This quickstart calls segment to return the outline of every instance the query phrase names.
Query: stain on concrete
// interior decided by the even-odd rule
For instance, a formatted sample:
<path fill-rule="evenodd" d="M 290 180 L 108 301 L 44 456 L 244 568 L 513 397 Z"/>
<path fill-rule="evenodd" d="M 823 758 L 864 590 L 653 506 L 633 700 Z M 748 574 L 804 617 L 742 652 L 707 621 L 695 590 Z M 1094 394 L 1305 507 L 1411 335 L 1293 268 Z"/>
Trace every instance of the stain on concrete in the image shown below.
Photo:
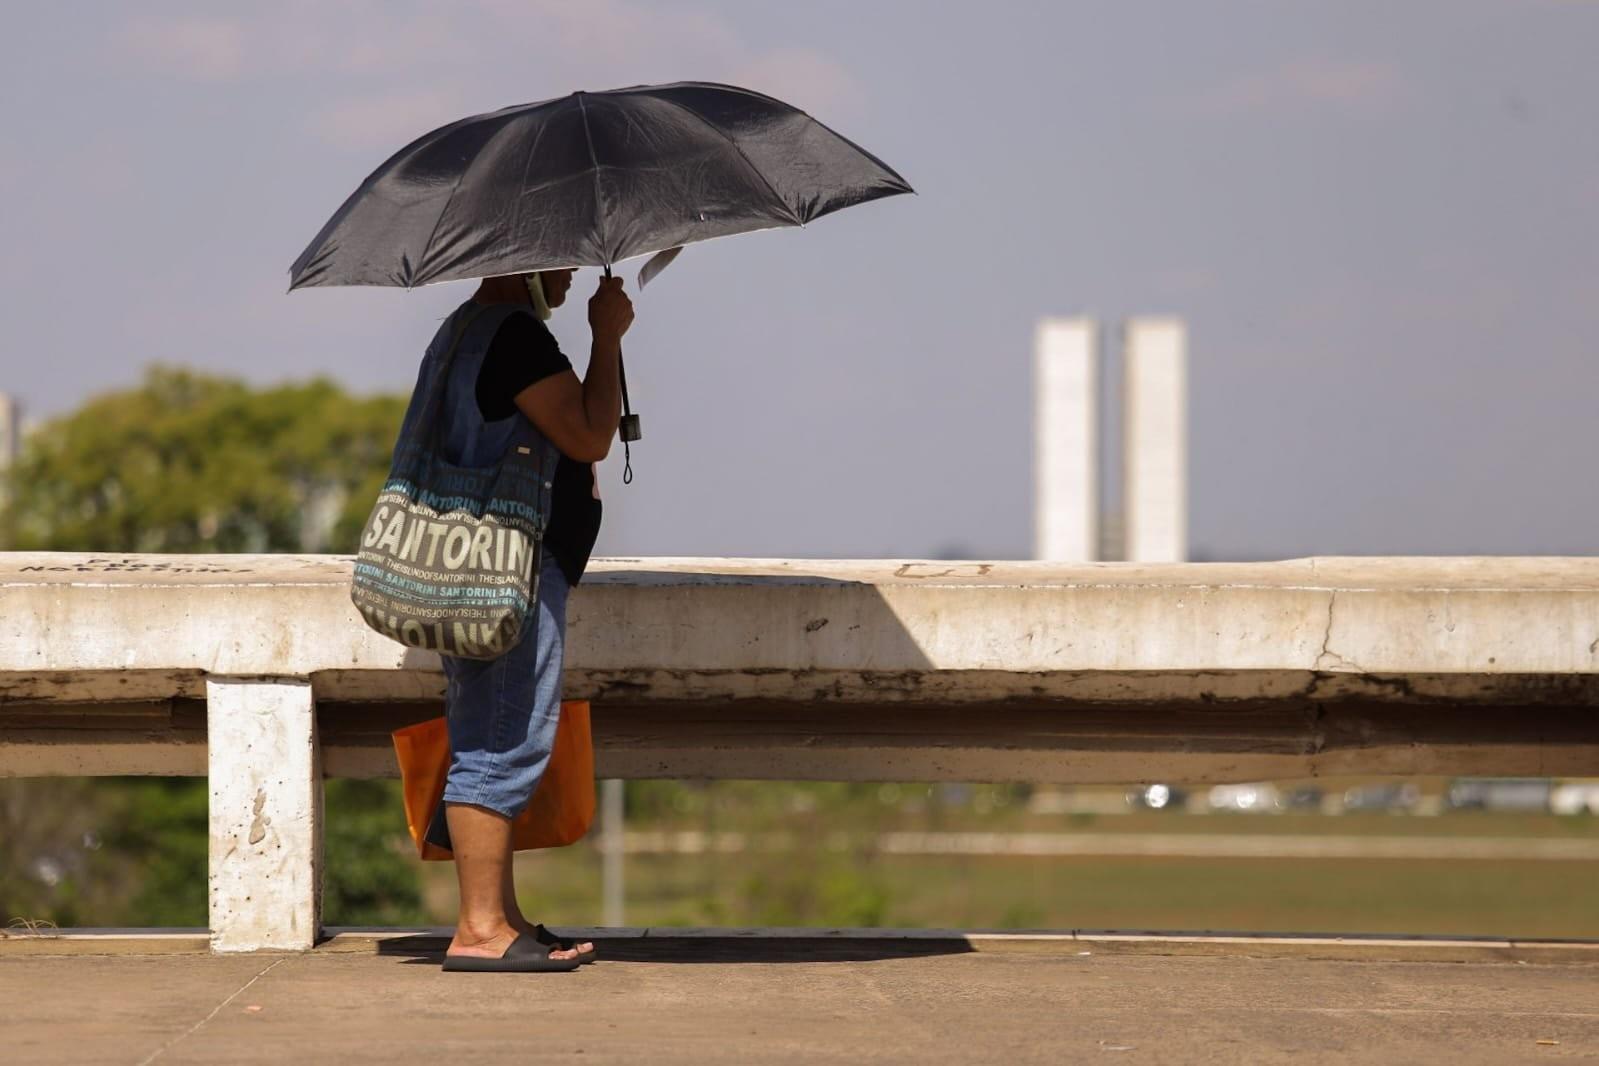
<path fill-rule="evenodd" d="M 966 569 L 974 576 L 987 576 L 993 568 L 992 564 L 985 563 L 960 565 L 936 571 L 918 572 L 917 568 L 927 567 L 928 563 L 904 563 L 894 570 L 894 576 L 903 578 L 924 579 L 954 576 Z"/>
<path fill-rule="evenodd" d="M 819 618 L 808 621 L 804 627 L 806 633 L 813 633 L 818 631 L 829 623 L 829 619 L 825 618 Z"/>
<path fill-rule="evenodd" d="M 256 794 L 253 807 L 253 817 L 247 841 L 252 845 L 260 843 L 264 838 L 271 819 L 263 814 L 266 801 L 265 790 L 258 788 Z"/>

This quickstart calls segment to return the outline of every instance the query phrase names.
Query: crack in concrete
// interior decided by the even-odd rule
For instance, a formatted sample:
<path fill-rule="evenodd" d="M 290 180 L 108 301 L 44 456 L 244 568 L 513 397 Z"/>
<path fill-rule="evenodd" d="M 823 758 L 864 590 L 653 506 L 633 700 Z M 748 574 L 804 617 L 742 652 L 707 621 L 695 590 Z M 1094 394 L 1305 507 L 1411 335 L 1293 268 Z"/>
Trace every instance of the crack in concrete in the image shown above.
<path fill-rule="evenodd" d="M 1324 669 L 1324 662 L 1327 668 L 1334 669 L 1346 668 L 1355 672 L 1365 672 L 1356 662 L 1332 650 L 1330 645 L 1335 619 L 1335 608 L 1338 596 L 1337 590 L 1331 590 L 1329 594 L 1326 625 L 1320 651 L 1313 665 L 1313 669 L 1319 671 Z"/>
<path fill-rule="evenodd" d="M 225 1007 L 274 968 L 288 960 L 289 956 L 284 956 L 277 959 L 258 972 L 240 987 L 220 1002 L 203 1018 L 187 1030 L 172 1038 L 141 1061 L 137 1066 L 147 1066 L 175 1045 L 190 1036 L 210 1021 Z"/>

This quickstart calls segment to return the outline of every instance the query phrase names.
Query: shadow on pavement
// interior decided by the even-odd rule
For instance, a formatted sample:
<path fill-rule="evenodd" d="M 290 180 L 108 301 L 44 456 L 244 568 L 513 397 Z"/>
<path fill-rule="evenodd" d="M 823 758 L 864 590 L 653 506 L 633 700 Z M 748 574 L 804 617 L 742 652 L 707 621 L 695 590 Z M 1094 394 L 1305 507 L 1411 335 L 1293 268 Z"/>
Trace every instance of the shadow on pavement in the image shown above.
<path fill-rule="evenodd" d="M 965 954 L 976 950 L 962 937 L 872 941 L 819 937 L 748 938 L 744 937 L 674 937 L 670 935 L 611 939 L 595 936 L 594 943 L 602 961 L 733 964 L 738 963 L 778 963 L 855 962 Z M 429 934 L 381 940 L 376 946 L 377 955 L 404 957 L 410 965 L 440 965 L 448 940 Z"/>

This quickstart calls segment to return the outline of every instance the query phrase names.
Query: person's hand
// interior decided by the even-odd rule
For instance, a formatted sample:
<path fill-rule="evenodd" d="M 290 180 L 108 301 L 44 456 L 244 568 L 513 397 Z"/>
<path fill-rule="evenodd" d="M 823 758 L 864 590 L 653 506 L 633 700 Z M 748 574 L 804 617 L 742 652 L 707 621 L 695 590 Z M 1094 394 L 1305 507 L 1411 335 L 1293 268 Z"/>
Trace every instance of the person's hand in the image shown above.
<path fill-rule="evenodd" d="M 588 303 L 588 316 L 594 339 L 598 342 L 619 342 L 633 322 L 634 314 L 631 300 L 623 290 L 623 280 L 619 277 L 601 277 L 598 288 Z"/>

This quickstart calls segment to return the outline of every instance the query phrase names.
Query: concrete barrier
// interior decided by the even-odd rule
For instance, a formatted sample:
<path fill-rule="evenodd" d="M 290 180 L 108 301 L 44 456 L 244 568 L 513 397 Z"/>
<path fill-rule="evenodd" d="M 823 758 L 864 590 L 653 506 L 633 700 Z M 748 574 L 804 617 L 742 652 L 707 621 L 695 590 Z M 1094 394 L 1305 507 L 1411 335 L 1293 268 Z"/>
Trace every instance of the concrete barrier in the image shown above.
<path fill-rule="evenodd" d="M 723 777 L 844 780 L 1221 781 L 1344 773 L 1587 774 L 1599 765 L 1599 558 L 1318 558 L 1255 564 L 1096 564 L 668 559 L 600 559 L 570 601 L 567 695 L 592 700 L 601 777 Z M 315 936 L 320 777 L 392 775 L 391 728 L 438 714 L 443 682 L 436 657 L 399 646 L 367 630 L 347 601 L 347 557 L 0 554 L 0 775 L 209 774 L 212 781 L 212 930 L 218 948 L 306 947 Z"/>

